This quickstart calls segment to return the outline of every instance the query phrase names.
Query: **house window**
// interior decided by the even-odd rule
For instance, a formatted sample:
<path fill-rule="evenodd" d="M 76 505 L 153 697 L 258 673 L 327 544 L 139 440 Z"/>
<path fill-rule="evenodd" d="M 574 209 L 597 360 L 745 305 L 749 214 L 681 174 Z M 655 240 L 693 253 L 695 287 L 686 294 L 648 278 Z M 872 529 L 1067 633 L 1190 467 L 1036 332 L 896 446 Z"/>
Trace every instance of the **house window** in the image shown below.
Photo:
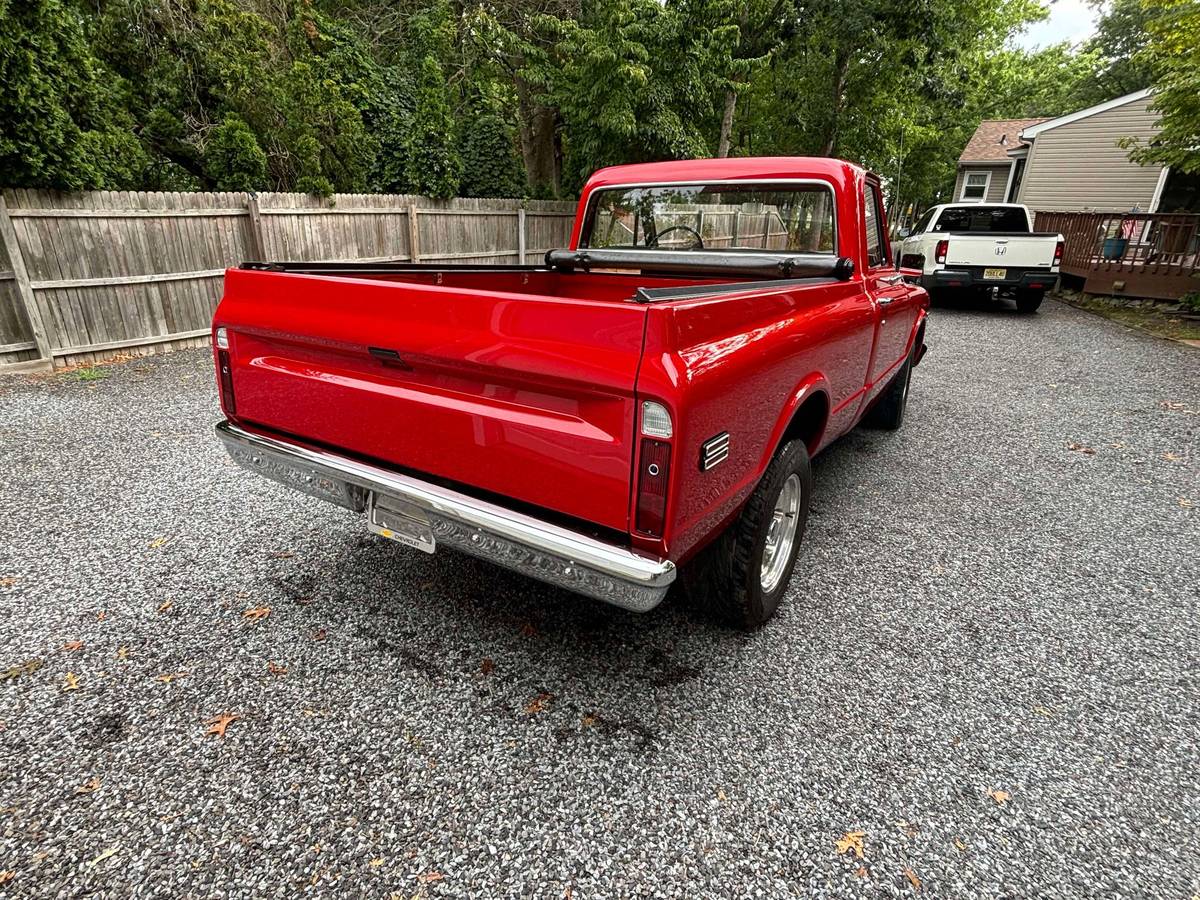
<path fill-rule="evenodd" d="M 967 171 L 964 177 L 960 199 L 961 202 L 985 202 L 991 176 L 990 171 Z"/>

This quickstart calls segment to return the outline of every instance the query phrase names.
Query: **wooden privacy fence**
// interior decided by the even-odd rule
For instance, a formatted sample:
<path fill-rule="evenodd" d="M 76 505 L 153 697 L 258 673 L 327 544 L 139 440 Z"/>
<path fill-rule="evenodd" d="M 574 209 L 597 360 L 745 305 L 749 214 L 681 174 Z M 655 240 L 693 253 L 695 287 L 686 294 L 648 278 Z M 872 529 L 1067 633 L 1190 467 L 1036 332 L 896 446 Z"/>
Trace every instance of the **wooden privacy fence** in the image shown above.
<path fill-rule="evenodd" d="M 1084 279 L 1084 290 L 1093 293 L 1175 300 L 1190 292 L 1200 291 L 1200 214 L 1186 214 L 1037 212 L 1035 228 L 1039 231 L 1059 232 L 1064 236 L 1065 244 L 1061 269 L 1063 273 Z"/>
<path fill-rule="evenodd" d="M 224 270 L 246 260 L 364 261 L 515 263 L 538 261 L 548 249 L 567 246 L 575 207 L 574 202 L 465 199 L 440 202 L 417 196 L 346 194 L 323 199 L 303 194 L 100 192 L 73 194 L 14 189 L 0 195 L 0 373 L 48 369 L 52 366 L 94 362 L 120 354 L 143 354 L 208 343 L 211 316 L 220 297 Z"/>

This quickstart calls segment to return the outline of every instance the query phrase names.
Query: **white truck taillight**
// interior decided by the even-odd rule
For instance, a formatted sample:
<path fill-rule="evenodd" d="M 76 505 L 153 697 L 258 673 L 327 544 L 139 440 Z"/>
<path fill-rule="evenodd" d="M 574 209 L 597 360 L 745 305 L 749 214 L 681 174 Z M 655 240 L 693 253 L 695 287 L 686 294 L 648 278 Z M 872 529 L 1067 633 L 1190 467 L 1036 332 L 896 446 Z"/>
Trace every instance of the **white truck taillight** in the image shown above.
<path fill-rule="evenodd" d="M 1054 265 L 1060 265 L 1063 257 L 1065 246 L 1065 241 L 1060 241 L 1057 242 L 1054 254 Z"/>
<path fill-rule="evenodd" d="M 939 240 L 936 245 L 935 252 L 935 261 L 939 264 L 945 264 L 948 254 L 949 240 Z"/>

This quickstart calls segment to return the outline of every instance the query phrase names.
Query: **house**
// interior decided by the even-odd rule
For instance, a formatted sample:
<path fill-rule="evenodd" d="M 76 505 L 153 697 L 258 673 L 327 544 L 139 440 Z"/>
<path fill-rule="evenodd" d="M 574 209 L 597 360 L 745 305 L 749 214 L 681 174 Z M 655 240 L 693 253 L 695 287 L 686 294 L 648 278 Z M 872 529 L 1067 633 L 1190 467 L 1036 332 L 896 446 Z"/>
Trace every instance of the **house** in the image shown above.
<path fill-rule="evenodd" d="M 961 154 L 958 162 L 956 182 L 951 202 L 984 202 L 991 203 L 1014 202 L 1012 198 L 1016 196 L 1013 181 L 1015 175 L 1013 158 L 1009 156 L 1009 151 L 1029 146 L 1022 142 L 1020 135 L 1024 129 L 1046 121 L 1040 117 L 1022 119 L 986 120 L 981 123 Z"/>
<path fill-rule="evenodd" d="M 1196 178 L 1176 177 L 1160 165 L 1140 165 L 1129 160 L 1129 150 L 1120 144 L 1124 139 L 1152 140 L 1158 131 L 1157 114 L 1150 109 L 1152 91 L 1146 89 L 1052 119 L 990 120 L 982 122 L 960 156 L 953 200 L 957 202 L 1019 202 L 1038 212 L 1130 212 L 1145 213 L 1198 210 Z"/>

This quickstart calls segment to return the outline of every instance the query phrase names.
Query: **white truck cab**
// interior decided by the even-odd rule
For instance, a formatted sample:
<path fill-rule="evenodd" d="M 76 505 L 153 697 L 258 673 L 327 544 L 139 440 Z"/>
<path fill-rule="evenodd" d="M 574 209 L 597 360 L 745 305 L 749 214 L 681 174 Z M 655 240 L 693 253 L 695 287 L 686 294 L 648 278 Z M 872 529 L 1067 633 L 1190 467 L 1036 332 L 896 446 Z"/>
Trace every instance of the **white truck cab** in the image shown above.
<path fill-rule="evenodd" d="M 1057 279 L 1063 250 L 1063 236 L 1056 233 L 1034 233 L 1032 217 L 1026 206 L 1015 204 L 956 203 L 937 205 L 926 211 L 899 244 L 899 256 L 902 267 L 921 270 L 921 284 L 934 296 L 956 290 L 998 291 L 1014 296 L 1018 309 L 1023 312 L 1034 312 L 1041 304 L 1045 291 L 1053 287 Z"/>

